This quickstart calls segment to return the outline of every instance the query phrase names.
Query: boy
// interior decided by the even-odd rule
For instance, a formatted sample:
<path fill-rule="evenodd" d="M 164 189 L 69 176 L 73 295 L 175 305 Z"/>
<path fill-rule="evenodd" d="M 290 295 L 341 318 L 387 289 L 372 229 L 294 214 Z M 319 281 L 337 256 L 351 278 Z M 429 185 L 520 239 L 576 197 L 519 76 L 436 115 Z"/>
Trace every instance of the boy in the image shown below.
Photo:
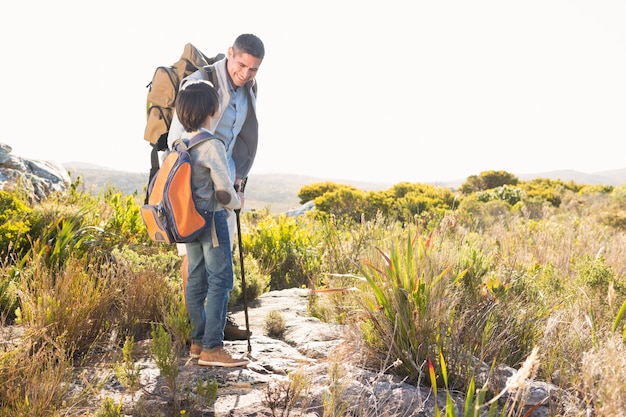
<path fill-rule="evenodd" d="M 190 149 L 192 165 L 192 185 L 194 192 L 196 207 L 204 213 L 210 225 L 195 241 L 185 244 L 187 253 L 189 274 L 186 289 L 186 301 L 192 327 L 191 336 L 191 356 L 198 359 L 198 365 L 230 367 L 245 366 L 250 362 L 243 358 L 233 358 L 224 348 L 224 329 L 226 322 L 229 296 L 234 284 L 232 246 L 227 218 L 234 215 L 233 210 L 241 207 L 243 195 L 235 191 L 234 184 L 231 178 L 226 148 L 222 140 L 214 138 L 201 143 Z M 176 101 L 176 114 L 185 131 L 180 139 L 187 140 L 202 132 L 212 133 L 209 129 L 212 120 L 219 112 L 219 96 L 209 81 L 195 80 L 186 84 L 178 94 Z"/>

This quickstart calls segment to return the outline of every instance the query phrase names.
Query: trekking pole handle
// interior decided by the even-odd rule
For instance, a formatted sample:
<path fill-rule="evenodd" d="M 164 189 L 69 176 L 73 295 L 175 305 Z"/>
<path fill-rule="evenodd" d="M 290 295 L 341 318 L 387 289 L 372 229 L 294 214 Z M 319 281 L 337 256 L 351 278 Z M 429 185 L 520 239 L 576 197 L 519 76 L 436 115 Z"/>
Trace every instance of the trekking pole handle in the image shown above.
<path fill-rule="evenodd" d="M 239 183 L 241 184 L 234 184 L 235 191 L 238 192 L 244 193 L 245 188 L 247 181 L 247 177 L 246 177 Z M 238 212 L 242 209 L 237 209 L 234 211 Z"/>
<path fill-rule="evenodd" d="M 240 183 L 238 186 L 236 183 L 235 187 L 236 191 L 243 193 L 244 192 L 248 177 L 245 177 Z"/>

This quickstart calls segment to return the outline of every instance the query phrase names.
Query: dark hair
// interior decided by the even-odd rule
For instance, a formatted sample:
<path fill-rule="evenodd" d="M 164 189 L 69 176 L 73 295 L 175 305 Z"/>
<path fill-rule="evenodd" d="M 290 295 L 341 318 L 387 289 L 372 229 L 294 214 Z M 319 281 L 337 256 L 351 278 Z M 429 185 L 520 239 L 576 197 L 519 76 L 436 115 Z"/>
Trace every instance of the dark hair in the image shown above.
<path fill-rule="evenodd" d="M 265 51 L 263 42 L 256 36 L 252 34 L 240 34 L 236 39 L 233 45 L 233 49 L 234 48 L 248 54 L 260 59 L 264 58 Z"/>
<path fill-rule="evenodd" d="M 208 116 L 214 116 L 219 108 L 219 97 L 217 92 L 209 82 L 204 80 L 194 80 L 188 82 L 178 94 L 176 100 L 176 113 L 185 131 L 190 132 L 198 130 L 205 122 Z"/>

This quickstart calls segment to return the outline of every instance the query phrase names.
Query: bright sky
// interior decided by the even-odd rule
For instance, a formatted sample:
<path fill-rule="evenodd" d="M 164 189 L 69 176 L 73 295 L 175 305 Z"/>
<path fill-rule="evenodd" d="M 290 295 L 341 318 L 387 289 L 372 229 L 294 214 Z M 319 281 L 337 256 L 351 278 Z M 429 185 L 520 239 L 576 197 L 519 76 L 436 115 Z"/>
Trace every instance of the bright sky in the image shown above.
<path fill-rule="evenodd" d="M 504 170 L 517 175 L 563 169 L 591 172 L 626 168 L 626 4 L 623 0 L 427 1 L 390 0 L 240 1 L 182 1 L 143 0 L 71 1 L 5 1 L 0 8 L 2 127 L 0 141 L 12 147 L 15 156 L 61 162 L 80 161 L 118 169 L 148 173 L 150 147 L 144 138 L 146 88 L 157 66 L 175 63 L 188 41 L 208 55 L 224 52 L 240 32 L 256 33 L 265 42 L 266 56 L 258 74 L 259 94 L 260 147 L 251 174 L 275 173 L 305 175 L 326 179 L 383 182 L 432 182 L 461 179 L 489 170 Z"/>

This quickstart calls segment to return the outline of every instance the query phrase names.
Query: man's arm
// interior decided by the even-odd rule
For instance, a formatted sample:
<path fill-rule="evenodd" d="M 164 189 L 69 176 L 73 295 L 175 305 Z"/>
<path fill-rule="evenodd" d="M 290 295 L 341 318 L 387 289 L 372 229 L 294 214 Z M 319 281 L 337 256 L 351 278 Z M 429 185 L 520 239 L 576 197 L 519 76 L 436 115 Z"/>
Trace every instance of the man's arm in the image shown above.
<path fill-rule="evenodd" d="M 168 138 L 167 140 L 168 144 L 168 148 L 171 149 L 173 144 L 177 139 L 181 138 L 183 133 L 184 133 L 184 129 L 177 116 L 175 110 L 174 112 L 170 128 L 168 134 Z"/>

